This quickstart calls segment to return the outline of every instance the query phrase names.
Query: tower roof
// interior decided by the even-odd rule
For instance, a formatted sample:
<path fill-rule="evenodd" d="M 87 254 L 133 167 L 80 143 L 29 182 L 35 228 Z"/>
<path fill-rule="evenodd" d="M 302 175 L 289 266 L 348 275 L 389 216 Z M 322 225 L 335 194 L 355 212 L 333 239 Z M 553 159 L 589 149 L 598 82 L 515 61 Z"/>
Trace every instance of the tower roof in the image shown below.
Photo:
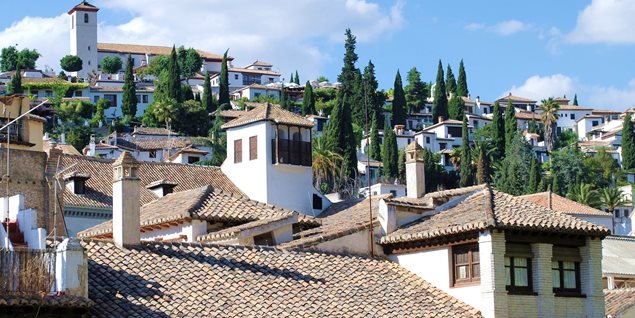
<path fill-rule="evenodd" d="M 113 167 L 118 166 L 132 166 L 136 167 L 138 166 L 138 162 L 137 161 L 132 155 L 129 151 L 123 151 L 121 155 L 115 160 L 112 165 Z"/>
<path fill-rule="evenodd" d="M 95 6 L 91 4 L 84 0 L 85 1 L 83 1 L 68 11 L 68 14 L 71 14 L 76 11 L 83 11 L 96 12 L 100 9 Z"/>

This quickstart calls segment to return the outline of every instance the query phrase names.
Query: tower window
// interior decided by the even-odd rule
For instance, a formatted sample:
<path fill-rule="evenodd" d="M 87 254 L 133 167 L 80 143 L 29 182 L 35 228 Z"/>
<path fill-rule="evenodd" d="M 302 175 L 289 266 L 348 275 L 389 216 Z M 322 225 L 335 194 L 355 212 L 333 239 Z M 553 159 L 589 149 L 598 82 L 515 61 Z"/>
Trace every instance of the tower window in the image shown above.
<path fill-rule="evenodd" d="M 87 13 L 84 13 L 84 23 L 89 23 L 89 17 Z"/>
<path fill-rule="evenodd" d="M 91 46 L 88 46 L 88 51 L 92 50 L 91 49 Z"/>

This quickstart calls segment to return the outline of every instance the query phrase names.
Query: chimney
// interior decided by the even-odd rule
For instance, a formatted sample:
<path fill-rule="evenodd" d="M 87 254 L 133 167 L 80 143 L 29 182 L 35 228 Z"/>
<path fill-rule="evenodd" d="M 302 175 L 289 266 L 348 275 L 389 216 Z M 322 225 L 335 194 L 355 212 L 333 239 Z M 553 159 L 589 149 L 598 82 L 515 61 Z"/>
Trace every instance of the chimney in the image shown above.
<path fill-rule="evenodd" d="M 65 139 L 65 132 L 62 132 L 60 136 L 60 144 L 62 144 L 62 145 L 66 144 Z"/>
<path fill-rule="evenodd" d="M 405 150 L 406 156 L 406 175 L 407 197 L 412 198 L 421 198 L 425 193 L 425 177 L 423 155 L 423 148 L 415 141 L 414 141 L 408 145 Z"/>
<path fill-rule="evenodd" d="M 442 116 L 438 116 L 438 123 L 440 123 L 444 121 L 444 117 Z"/>
<path fill-rule="evenodd" d="M 140 199 L 139 190 L 138 163 L 129 151 L 124 151 L 112 165 L 113 169 L 113 189 L 112 193 L 113 209 L 113 238 L 116 246 L 121 247 L 138 244 L 140 241 Z"/>
<path fill-rule="evenodd" d="M 56 248 L 55 276 L 56 292 L 60 295 L 64 295 L 84 297 L 88 297 L 88 271 L 87 260 L 82 246 L 78 239 L 74 238 L 66 238 Z"/>
<path fill-rule="evenodd" d="M 476 102 L 477 104 L 480 103 L 480 96 L 476 96 Z"/>
<path fill-rule="evenodd" d="M 88 156 L 92 156 L 92 157 L 96 156 L 96 146 L 95 135 L 91 133 L 89 147 L 89 151 Z"/>

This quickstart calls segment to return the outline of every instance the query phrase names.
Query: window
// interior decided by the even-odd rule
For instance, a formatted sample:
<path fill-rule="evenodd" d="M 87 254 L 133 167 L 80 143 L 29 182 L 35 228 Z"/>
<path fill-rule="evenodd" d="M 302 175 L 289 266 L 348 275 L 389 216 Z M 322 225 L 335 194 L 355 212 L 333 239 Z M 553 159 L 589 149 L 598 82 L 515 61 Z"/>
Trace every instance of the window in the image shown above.
<path fill-rule="evenodd" d="M 430 144 L 430 137 L 426 137 L 426 144 Z"/>
<path fill-rule="evenodd" d="M 148 95 L 144 95 L 146 94 L 142 95 L 142 103 L 148 103 Z"/>
<path fill-rule="evenodd" d="M 100 98 L 99 95 L 95 95 L 93 98 L 93 102 L 96 103 L 98 102 Z"/>
<path fill-rule="evenodd" d="M 391 190 L 389 191 L 393 197 L 397 197 L 397 195 L 396 190 Z"/>
<path fill-rule="evenodd" d="M 157 154 L 156 155 L 156 150 L 152 150 L 150 151 L 149 152 L 149 158 L 156 158 Z"/>
<path fill-rule="evenodd" d="M 89 23 L 89 17 L 87 13 L 84 13 L 84 23 Z"/>
<path fill-rule="evenodd" d="M 89 65 L 91 65 L 91 61 L 89 59 L 88 64 Z"/>
<path fill-rule="evenodd" d="M 91 49 L 91 46 L 88 46 L 88 51 L 92 50 Z"/>
<path fill-rule="evenodd" d="M 508 243 L 506 244 L 505 265 L 506 288 L 510 293 L 519 292 L 532 292 L 532 283 L 531 260 L 533 255 L 529 244 Z"/>
<path fill-rule="evenodd" d="M 257 159 L 257 136 L 253 136 L 249 138 L 249 154 L 250 160 L 253 160 Z"/>
<path fill-rule="evenodd" d="M 320 210 L 323 208 L 322 202 L 322 198 L 318 195 L 317 194 L 313 194 L 312 197 L 312 203 L 313 209 Z"/>
<path fill-rule="evenodd" d="M 273 83 L 274 82 L 274 78 L 270 77 L 268 78 L 269 82 L 269 83 Z"/>
<path fill-rule="evenodd" d="M 439 146 L 440 150 L 446 149 L 446 143 L 439 143 Z"/>
<path fill-rule="evenodd" d="M 247 74 L 243 74 L 243 81 L 242 79 L 243 85 L 250 85 L 255 83 L 260 84 L 261 82 L 261 76 L 259 75 Z"/>
<path fill-rule="evenodd" d="M 598 121 L 592 121 L 592 126 L 596 126 L 600 123 Z"/>
<path fill-rule="evenodd" d="M 462 127 L 449 127 L 447 128 L 448 134 L 449 136 L 458 138 L 462 137 Z"/>
<path fill-rule="evenodd" d="M 260 245 L 271 246 L 275 245 L 275 241 L 271 232 L 267 232 L 260 235 L 254 236 L 254 245 Z"/>
<path fill-rule="evenodd" d="M 456 246 L 452 248 L 453 284 L 455 286 L 480 281 L 480 274 L 479 255 L 478 244 L 471 244 L 469 245 Z"/>
<path fill-rule="evenodd" d="M 620 209 L 615 209 L 614 212 L 614 216 L 617 218 L 621 217 L 620 216 L 620 211 L 621 213 Z"/>
<path fill-rule="evenodd" d="M 580 295 L 581 291 L 580 280 L 580 258 L 578 248 L 555 246 L 553 248 L 552 271 L 553 290 L 556 295 L 564 296 L 571 295 Z"/>
<path fill-rule="evenodd" d="M 82 97 L 83 93 L 81 90 L 76 90 L 75 92 L 75 96 L 78 97 Z"/>
<path fill-rule="evenodd" d="M 188 164 L 193 164 L 199 161 L 200 161 L 200 157 L 196 156 L 188 156 L 187 160 L 188 162 Z"/>
<path fill-rule="evenodd" d="M 258 93 L 254 93 L 254 97 L 256 97 L 256 98 L 262 95 L 260 94 L 262 93 L 256 92 Z"/>
<path fill-rule="evenodd" d="M 234 163 L 238 163 L 242 162 L 242 140 L 240 139 L 236 140 L 234 140 Z"/>
<path fill-rule="evenodd" d="M 141 99 L 140 95 L 136 95 L 136 100 L 138 101 L 142 100 Z"/>
<path fill-rule="evenodd" d="M 628 208 L 625 208 L 623 211 L 623 216 L 626 218 L 630 217 L 629 216 L 629 212 Z"/>
<path fill-rule="evenodd" d="M 576 118 L 575 114 L 571 113 L 573 114 L 570 114 L 570 118 L 571 120 L 575 120 Z"/>
<path fill-rule="evenodd" d="M 117 95 L 115 94 L 104 94 L 103 98 L 109 101 L 109 105 L 116 107 L 117 107 Z"/>
<path fill-rule="evenodd" d="M 75 180 L 74 183 L 74 194 L 85 194 L 85 180 Z"/>
<path fill-rule="evenodd" d="M 238 74 L 234 74 L 235 81 L 236 80 L 240 79 L 239 78 L 239 75 Z"/>

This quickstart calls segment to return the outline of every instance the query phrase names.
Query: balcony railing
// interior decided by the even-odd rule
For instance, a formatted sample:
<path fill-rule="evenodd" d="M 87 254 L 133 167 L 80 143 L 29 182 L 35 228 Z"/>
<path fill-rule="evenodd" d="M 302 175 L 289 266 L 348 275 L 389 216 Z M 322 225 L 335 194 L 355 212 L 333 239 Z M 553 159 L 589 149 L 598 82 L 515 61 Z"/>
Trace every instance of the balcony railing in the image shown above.
<path fill-rule="evenodd" d="M 55 250 L 33 250 L 21 249 L 19 250 L 0 250 L 0 295 L 35 295 L 52 292 L 54 288 L 56 254 Z"/>
<path fill-rule="evenodd" d="M 312 166 L 312 155 L 311 142 L 300 141 L 285 139 L 277 139 L 273 138 L 271 142 L 272 146 L 272 164 L 286 164 L 306 166 Z"/>

